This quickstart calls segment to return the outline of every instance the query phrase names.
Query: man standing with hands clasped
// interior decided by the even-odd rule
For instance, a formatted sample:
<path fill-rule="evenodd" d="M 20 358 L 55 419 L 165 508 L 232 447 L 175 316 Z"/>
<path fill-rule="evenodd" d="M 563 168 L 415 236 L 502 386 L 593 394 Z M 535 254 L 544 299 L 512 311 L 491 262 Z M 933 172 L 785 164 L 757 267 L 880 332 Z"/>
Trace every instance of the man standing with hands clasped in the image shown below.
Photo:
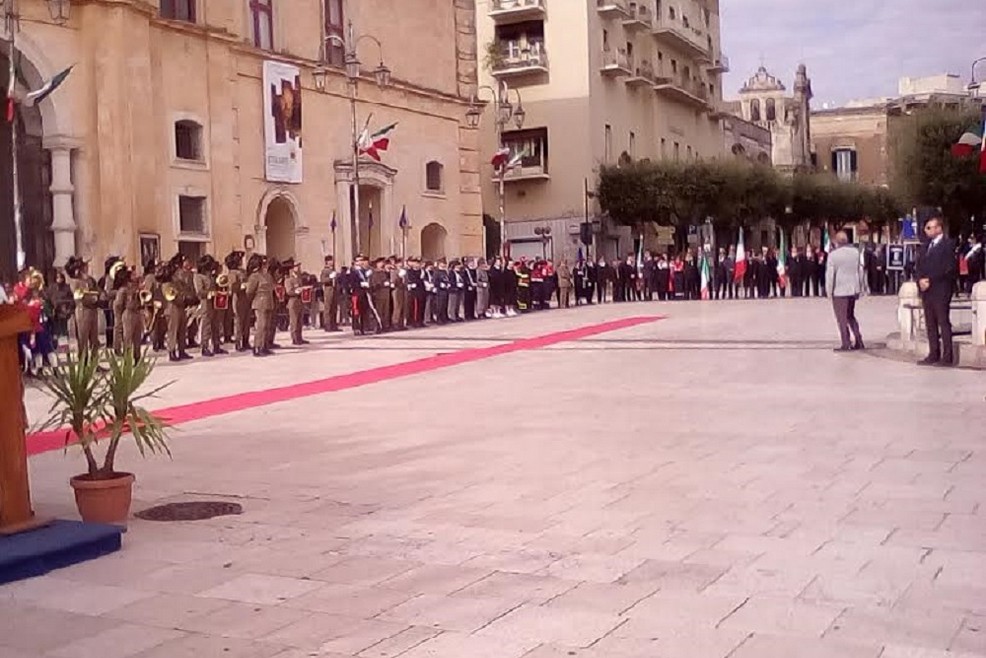
<path fill-rule="evenodd" d="M 859 266 L 860 259 L 859 252 L 848 243 L 848 235 L 843 231 L 839 231 L 834 238 L 835 248 L 829 255 L 826 268 L 825 285 L 832 299 L 832 303 L 841 336 L 841 345 L 833 351 L 840 352 L 865 349 L 854 311 L 861 288 Z M 850 344 L 850 329 L 855 341 Z"/>
<path fill-rule="evenodd" d="M 941 217 L 936 215 L 925 224 L 924 229 L 929 242 L 916 264 L 915 273 L 922 301 L 929 344 L 929 356 L 917 363 L 921 365 L 934 365 L 946 367 L 954 365 L 953 358 L 952 330 L 949 315 L 956 270 L 955 243 L 944 235 Z"/>

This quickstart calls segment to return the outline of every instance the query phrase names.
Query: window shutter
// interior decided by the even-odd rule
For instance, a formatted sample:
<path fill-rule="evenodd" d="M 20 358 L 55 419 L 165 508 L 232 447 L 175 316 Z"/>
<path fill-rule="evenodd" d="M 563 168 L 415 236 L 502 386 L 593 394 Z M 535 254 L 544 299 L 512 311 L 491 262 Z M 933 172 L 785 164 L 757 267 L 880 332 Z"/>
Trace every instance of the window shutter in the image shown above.
<path fill-rule="evenodd" d="M 854 173 L 858 171 L 857 158 L 857 152 L 853 149 L 850 153 L 850 170 Z"/>
<path fill-rule="evenodd" d="M 834 150 L 831 153 L 831 171 L 837 174 L 838 170 L 838 151 Z"/>

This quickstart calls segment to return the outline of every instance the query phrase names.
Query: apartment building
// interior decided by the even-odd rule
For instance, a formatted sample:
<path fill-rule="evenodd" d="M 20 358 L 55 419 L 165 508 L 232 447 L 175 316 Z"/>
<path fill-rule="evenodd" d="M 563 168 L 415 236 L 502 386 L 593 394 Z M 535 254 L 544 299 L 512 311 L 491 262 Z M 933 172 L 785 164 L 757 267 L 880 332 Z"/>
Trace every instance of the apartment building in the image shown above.
<path fill-rule="evenodd" d="M 1 21 L 0 84 L 7 85 L 11 35 L 16 43 L 17 95 L 37 88 L 65 67 L 76 65 L 62 86 L 36 107 L 21 106 L 16 123 L 26 263 L 47 269 L 77 254 L 100 262 L 109 254 L 126 256 L 132 263 L 182 252 L 194 257 L 207 251 L 221 257 L 234 248 L 300 259 L 309 270 L 319 268 L 323 254 L 336 252 L 344 262 L 352 255 L 359 235 L 360 250 L 373 254 L 422 253 L 428 257 L 479 252 L 483 244 L 477 131 L 466 126 L 465 115 L 476 85 L 475 1 L 374 0 L 6 0 L 0 11 L 19 20 Z M 353 128 L 346 54 L 350 20 L 359 39 L 356 53 L 361 65 L 355 105 L 358 130 L 397 124 L 380 162 L 364 156 L 359 163 L 359 218 L 352 217 Z M 0 144 L 0 259 L 5 278 L 14 270 L 14 231 L 9 131 L 3 129 Z M 374 75 L 382 61 L 389 71 L 390 86 L 378 87 Z M 398 221 L 405 206 L 409 227 Z"/>
<path fill-rule="evenodd" d="M 505 173 L 503 202 L 506 218 L 506 236 L 512 256 L 549 254 L 557 258 L 574 258 L 579 247 L 579 227 L 586 211 L 585 185 L 593 189 L 600 165 L 617 163 L 621 158 L 686 159 L 718 157 L 723 151 L 721 74 L 728 70 L 728 60 L 721 51 L 718 0 L 478 0 L 477 33 L 480 67 L 481 101 L 492 100 L 491 89 L 504 90 L 512 106 L 523 105 L 523 125 L 507 120 L 499 131 L 493 107 L 488 107 L 481 123 L 482 152 L 494 153 L 501 142 L 519 162 Z M 628 230 L 608 224 L 590 197 L 588 206 L 596 227 L 593 253 L 613 257 L 634 248 Z M 499 181 L 488 157 L 484 158 L 482 173 L 484 212 L 496 220 L 500 211 Z"/>

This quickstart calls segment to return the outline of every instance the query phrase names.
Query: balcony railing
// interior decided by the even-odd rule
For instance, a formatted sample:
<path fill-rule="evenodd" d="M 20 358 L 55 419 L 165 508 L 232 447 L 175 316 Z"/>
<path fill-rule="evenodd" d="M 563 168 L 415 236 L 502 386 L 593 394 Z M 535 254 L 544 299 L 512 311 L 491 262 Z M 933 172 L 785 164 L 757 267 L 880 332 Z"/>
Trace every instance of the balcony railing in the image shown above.
<path fill-rule="evenodd" d="M 713 57 L 711 62 L 707 69 L 710 73 L 718 74 L 730 72 L 730 63 L 729 58 L 725 55 L 720 53 L 718 56 Z"/>
<path fill-rule="evenodd" d="M 600 69 L 602 74 L 616 77 L 627 76 L 633 72 L 633 66 L 630 58 L 626 50 L 622 49 L 610 49 L 602 51 L 602 61 Z"/>
<path fill-rule="evenodd" d="M 630 16 L 623 19 L 623 23 L 626 28 L 632 30 L 650 30 L 653 26 L 653 15 L 649 7 L 641 2 L 631 1 L 628 7 Z"/>
<path fill-rule="evenodd" d="M 492 64 L 492 75 L 499 77 L 521 76 L 535 74 L 543 74 L 548 72 L 548 60 L 543 41 L 533 40 L 531 41 L 506 41 L 499 44 L 498 54 Z"/>
<path fill-rule="evenodd" d="M 699 109 L 709 109 L 709 96 L 708 89 L 701 80 L 686 79 L 682 73 L 678 72 L 667 76 L 658 75 L 660 81 L 655 87 L 655 91 L 669 100 L 690 104 Z"/>
<path fill-rule="evenodd" d="M 673 20 L 666 16 L 658 16 L 653 21 L 652 33 L 657 39 L 685 52 L 700 61 L 708 61 L 710 56 L 707 43 L 703 39 L 703 34 L 701 30 L 688 26 L 677 20 Z"/>
<path fill-rule="evenodd" d="M 543 20 L 546 15 L 546 0 L 491 0 L 489 15 L 499 24 L 505 24 L 533 20 Z"/>
<path fill-rule="evenodd" d="M 657 84 L 657 79 L 653 68 L 649 60 L 641 60 L 633 69 L 631 74 L 626 81 L 627 85 L 633 87 L 640 87 L 653 86 Z"/>
<path fill-rule="evenodd" d="M 631 17 L 628 0 L 596 0 L 597 7 L 597 11 L 603 18 L 614 18 L 625 19 Z"/>

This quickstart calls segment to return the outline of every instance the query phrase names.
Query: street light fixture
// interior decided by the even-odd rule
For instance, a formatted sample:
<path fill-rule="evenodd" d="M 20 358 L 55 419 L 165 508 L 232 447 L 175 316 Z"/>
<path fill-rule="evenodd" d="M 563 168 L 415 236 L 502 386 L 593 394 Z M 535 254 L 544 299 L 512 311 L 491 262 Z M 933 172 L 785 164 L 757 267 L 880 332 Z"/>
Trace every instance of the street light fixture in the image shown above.
<path fill-rule="evenodd" d="M 49 11 L 52 18 L 57 24 L 63 24 L 68 21 L 71 9 L 71 0 L 47 0 Z"/>
<path fill-rule="evenodd" d="M 542 259 L 547 261 L 546 250 L 547 244 L 550 242 L 551 228 L 550 226 L 539 226 L 534 228 L 534 234 L 540 238 L 542 245 Z"/>
<path fill-rule="evenodd" d="M 358 46 L 362 40 L 370 40 L 376 44 L 380 57 L 378 66 L 373 71 L 375 82 L 380 89 L 388 88 L 391 84 L 391 70 L 384 63 L 382 43 L 375 36 L 368 34 L 356 35 L 352 20 L 349 20 L 346 39 L 334 34 L 325 36 L 321 45 L 322 62 L 326 61 L 326 45 L 333 42 L 344 49 L 343 65 L 348 84 L 352 124 L 352 176 L 350 190 L 350 226 L 353 238 L 352 247 L 354 257 L 361 252 L 359 224 L 359 175 L 360 133 L 358 128 L 356 103 L 358 94 L 358 85 L 361 75 L 361 63 L 358 57 Z M 313 85 L 320 92 L 325 93 L 328 74 L 328 69 L 321 63 L 312 70 Z"/>
<path fill-rule="evenodd" d="M 981 57 L 973 62 L 971 68 L 971 75 L 969 84 L 967 86 L 967 90 L 971 92 L 980 90 L 983 81 L 978 81 L 976 77 L 976 67 L 981 63 L 986 62 L 986 57 Z"/>
<path fill-rule="evenodd" d="M 526 117 L 526 112 L 523 107 L 519 90 L 510 87 L 502 80 L 496 88 L 485 85 L 479 87 L 472 99 L 466 114 L 466 122 L 472 129 L 479 126 L 485 104 L 479 99 L 479 92 L 483 90 L 489 91 L 494 109 L 494 117 L 496 132 L 496 141 L 499 149 L 503 149 L 503 133 L 507 124 L 512 120 L 518 130 L 523 127 Z M 504 161 L 498 168 L 498 189 L 501 253 L 506 260 L 507 254 L 505 197 L 504 184 L 508 161 Z M 511 102 L 510 97 L 511 91 L 516 96 L 516 106 Z"/>

